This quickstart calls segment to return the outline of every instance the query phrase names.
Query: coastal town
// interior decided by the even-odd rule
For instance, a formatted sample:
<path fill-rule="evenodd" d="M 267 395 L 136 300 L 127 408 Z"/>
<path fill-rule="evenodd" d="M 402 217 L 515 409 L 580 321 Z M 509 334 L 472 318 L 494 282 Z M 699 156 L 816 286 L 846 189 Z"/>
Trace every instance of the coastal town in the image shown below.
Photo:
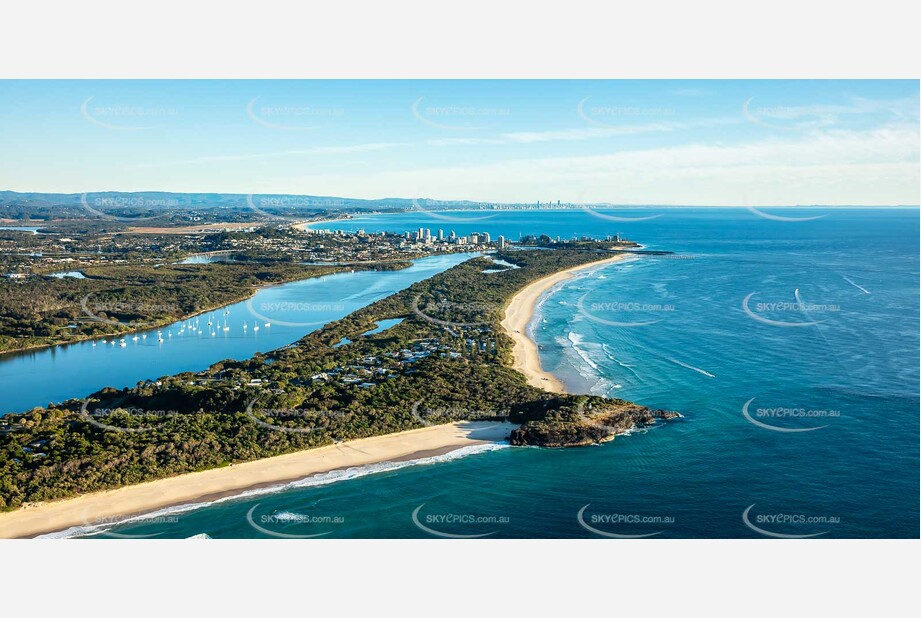
<path fill-rule="evenodd" d="M 437 256 L 484 254 L 531 247 L 606 251 L 631 250 L 637 245 L 617 234 L 603 238 L 522 235 L 515 241 L 485 229 L 459 233 L 453 229 L 421 227 L 399 232 L 332 229 L 324 225 L 344 219 L 289 222 L 265 221 L 248 228 L 206 229 L 194 234 L 140 233 L 131 230 L 70 233 L 75 221 L 49 222 L 43 226 L 8 226 L 0 229 L 0 352 L 42 347 L 99 338 L 102 344 L 128 346 L 125 336 L 149 326 L 166 327 L 179 320 L 248 298 L 258 287 L 336 273 L 345 270 L 401 270 L 417 260 Z M 120 342 L 103 338 L 108 335 L 118 335 Z M 181 333 L 164 332 L 163 340 Z M 216 334 L 216 328 L 208 327 L 205 335 Z"/>
<path fill-rule="evenodd" d="M 379 262 L 409 260 L 430 255 L 461 252 L 501 250 L 514 245 L 547 245 L 560 247 L 598 239 L 525 236 L 516 241 L 485 231 L 458 234 L 453 230 L 421 228 L 400 233 L 355 231 L 321 228 L 315 223 L 300 224 L 261 224 L 242 229 L 206 230 L 196 234 L 161 234 L 124 232 L 71 235 L 50 228 L 30 227 L 0 227 L 0 266 L 6 279 L 23 281 L 33 276 L 81 277 L 80 270 L 105 265 L 134 264 L 158 267 L 169 264 L 190 264 L 214 262 L 277 261 L 323 265 L 342 263 Z M 627 247 L 633 243 L 615 234 L 604 239 L 608 244 Z"/>
<path fill-rule="evenodd" d="M 324 264 L 408 260 L 435 254 L 506 248 L 508 243 L 503 235 L 493 238 L 488 231 L 465 235 L 424 228 L 399 234 L 385 233 L 350 232 L 309 227 L 264 225 L 249 229 L 202 233 L 194 235 L 116 233 L 71 237 L 57 232 L 40 232 L 36 229 L 0 229 L 0 261 L 7 279 L 23 280 L 33 275 L 47 275 L 104 265 L 129 264 L 163 265 L 171 263 L 187 264 L 228 261 L 279 261 Z"/>

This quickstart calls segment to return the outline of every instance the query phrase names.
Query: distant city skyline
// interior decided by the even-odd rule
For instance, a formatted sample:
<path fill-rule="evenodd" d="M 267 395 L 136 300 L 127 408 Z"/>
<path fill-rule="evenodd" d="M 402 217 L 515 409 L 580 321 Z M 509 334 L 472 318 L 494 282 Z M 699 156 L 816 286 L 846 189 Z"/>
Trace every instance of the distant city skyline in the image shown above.
<path fill-rule="evenodd" d="M 408 198 L 530 204 L 539 202 L 733 206 L 840 205 L 917 205 L 919 201 L 919 82 L 915 80 L 818 81 L 661 81 L 206 81 L 61 81 L 0 81 L 0 190 L 31 192 L 164 191 L 190 193 L 291 194 L 369 199 Z"/>

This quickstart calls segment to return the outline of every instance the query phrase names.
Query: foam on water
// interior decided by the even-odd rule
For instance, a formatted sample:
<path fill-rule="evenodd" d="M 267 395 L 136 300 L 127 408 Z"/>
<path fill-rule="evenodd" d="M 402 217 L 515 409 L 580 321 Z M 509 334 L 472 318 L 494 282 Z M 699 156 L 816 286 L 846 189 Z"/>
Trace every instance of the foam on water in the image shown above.
<path fill-rule="evenodd" d="M 326 472 L 283 484 L 253 489 L 229 496 L 210 501 L 177 505 L 121 520 L 116 525 L 132 523 L 142 524 L 147 520 L 161 519 L 165 517 L 191 511 L 234 500 L 241 500 L 261 495 L 277 493 L 292 489 L 327 485 L 333 483 L 355 479 L 374 474 L 393 471 L 413 466 L 435 464 L 449 462 L 469 456 L 499 450 L 510 446 L 506 443 L 487 443 L 462 447 L 437 456 L 404 461 L 388 461 Z M 104 534 L 114 528 L 116 524 L 106 524 L 75 526 L 65 530 L 41 535 L 35 538 L 48 539 L 71 538 Z"/>
<path fill-rule="evenodd" d="M 581 358 L 584 363 L 596 371 L 600 370 L 599 364 L 592 359 L 592 352 L 601 349 L 601 345 L 596 343 L 585 343 L 585 337 L 577 333 L 570 331 L 568 335 L 568 339 L 571 345 L 571 349 Z"/>

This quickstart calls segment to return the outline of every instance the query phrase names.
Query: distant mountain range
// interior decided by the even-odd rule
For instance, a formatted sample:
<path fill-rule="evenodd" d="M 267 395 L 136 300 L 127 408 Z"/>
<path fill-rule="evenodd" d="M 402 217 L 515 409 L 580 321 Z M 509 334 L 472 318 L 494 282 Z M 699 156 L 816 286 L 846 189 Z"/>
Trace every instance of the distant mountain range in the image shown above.
<path fill-rule="evenodd" d="M 107 191 L 84 193 L 51 193 L 0 191 L 0 206 L 37 207 L 78 207 L 85 204 L 157 210 L 177 208 L 213 209 L 220 208 L 236 209 L 250 207 L 251 203 L 260 208 L 284 209 L 309 211 L 320 210 L 360 209 L 365 210 L 401 210 L 413 208 L 414 200 L 409 198 L 387 198 L 370 200 L 344 197 L 283 194 L 180 193 L 156 191 L 132 192 Z M 499 205 L 460 200 L 456 201 L 436 201 L 422 199 L 421 202 L 428 206 L 435 204 L 440 208 L 480 208 Z"/>
<path fill-rule="evenodd" d="M 395 209 L 412 207 L 412 199 L 388 198 L 377 200 L 366 200 L 350 198 L 280 194 L 261 194 L 255 195 L 216 193 L 178 193 L 157 191 L 129 192 L 105 191 L 73 194 L 0 191 L 0 206 L 81 206 L 85 200 L 91 204 L 106 203 L 155 209 L 167 209 L 179 207 L 192 207 L 201 209 L 247 207 L 248 199 L 268 202 L 291 208 L 301 206 L 306 209 L 368 208 Z"/>
<path fill-rule="evenodd" d="M 427 210 L 548 208 L 609 207 L 627 207 L 631 208 L 660 207 L 662 205 L 595 203 L 576 204 L 547 201 L 524 203 L 479 202 L 467 200 L 444 200 L 401 198 L 362 199 L 345 197 L 286 194 L 181 193 L 157 191 L 129 192 L 105 191 L 85 193 L 51 193 L 0 191 L 0 217 L 18 210 L 34 211 L 39 210 L 80 208 L 85 211 L 87 207 L 103 210 L 115 209 L 141 211 L 179 210 L 187 212 L 191 210 L 207 211 L 221 209 L 227 211 L 245 210 L 301 212 L 305 213 L 329 211 L 375 211 L 423 209 Z M 822 205 L 803 205 L 797 207 L 822 207 Z"/>

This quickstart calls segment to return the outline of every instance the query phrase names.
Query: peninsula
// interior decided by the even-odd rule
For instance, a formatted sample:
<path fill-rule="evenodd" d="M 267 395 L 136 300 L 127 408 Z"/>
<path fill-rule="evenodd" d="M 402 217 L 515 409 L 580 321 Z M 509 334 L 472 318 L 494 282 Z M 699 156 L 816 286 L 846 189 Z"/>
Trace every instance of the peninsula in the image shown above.
<path fill-rule="evenodd" d="M 277 473 L 251 477 L 204 471 L 220 468 L 254 470 L 261 459 L 352 445 L 353 441 L 388 435 L 452 437 L 404 447 L 399 456 L 468 444 L 469 434 L 459 443 L 455 428 L 446 434 L 433 429 L 461 422 L 492 422 L 513 445 L 576 446 L 604 442 L 629 429 L 676 416 L 671 412 L 653 410 L 618 399 L 550 392 L 514 367 L 523 366 L 515 351 L 528 314 L 540 293 L 578 270 L 623 258 L 609 250 L 565 247 L 549 250 L 505 250 L 493 256 L 471 259 L 318 329 L 290 346 L 243 361 L 223 361 L 200 373 L 185 373 L 123 389 L 106 388 L 86 398 L 0 418 L 0 509 L 13 512 L 0 515 L 0 534 L 39 534 L 45 512 L 75 513 L 54 501 L 113 496 L 118 502 L 131 486 L 166 479 L 180 487 L 196 487 L 165 500 L 105 506 L 105 512 L 126 515 L 213 495 L 241 491 L 247 483 L 282 483 L 296 476 L 353 464 L 344 460 L 297 469 L 281 466 Z M 190 474 L 216 482 L 186 484 L 179 480 Z M 52 526 L 82 525 L 62 515 Z M 378 332 L 374 328 L 387 319 L 396 323 Z"/>

